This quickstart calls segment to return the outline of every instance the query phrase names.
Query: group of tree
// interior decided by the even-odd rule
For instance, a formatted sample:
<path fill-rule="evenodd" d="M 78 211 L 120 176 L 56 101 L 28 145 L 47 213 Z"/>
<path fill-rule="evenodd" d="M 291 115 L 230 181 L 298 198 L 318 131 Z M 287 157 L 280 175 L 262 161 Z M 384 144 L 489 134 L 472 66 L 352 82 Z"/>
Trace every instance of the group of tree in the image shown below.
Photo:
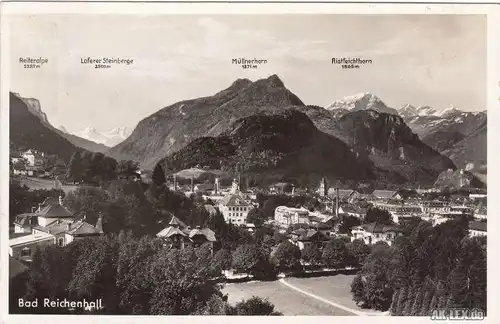
<path fill-rule="evenodd" d="M 352 287 L 353 300 L 365 307 L 383 310 L 390 309 L 391 315 L 412 316 L 428 316 L 431 309 L 457 308 L 480 309 L 486 312 L 486 238 L 468 237 L 467 218 L 447 221 L 434 227 L 424 220 L 414 224 L 412 229 L 407 236 L 401 236 L 396 239 L 391 247 L 385 244 L 376 244 L 372 252 L 367 258 L 363 268 L 353 281 Z"/>
<path fill-rule="evenodd" d="M 118 161 L 111 157 L 105 155 L 99 152 L 92 153 L 87 151 L 83 152 L 76 151 L 72 155 L 67 168 L 66 178 L 74 182 L 80 183 L 97 184 L 113 180 L 119 177 L 131 177 L 136 175 L 139 168 L 139 163 L 129 160 L 124 160 Z"/>
<path fill-rule="evenodd" d="M 363 223 L 367 224 L 375 222 L 383 224 L 389 225 L 393 224 L 393 219 L 391 213 L 386 210 L 380 208 L 374 207 L 370 207 L 367 211 L 365 216 L 363 220 Z"/>
<path fill-rule="evenodd" d="M 343 238 L 334 238 L 329 241 L 322 247 L 322 242 L 316 242 L 320 244 L 308 244 L 304 249 L 300 250 L 299 247 L 288 240 L 276 241 L 268 235 L 265 239 L 258 243 L 247 243 L 240 245 L 234 250 L 222 249 L 217 252 L 215 258 L 219 260 L 223 269 L 235 269 L 239 272 L 250 274 L 260 279 L 272 279 L 279 273 L 301 272 L 307 268 L 311 269 L 319 266 L 324 267 L 339 269 L 347 267 L 359 267 L 364 263 L 371 250 L 362 240 L 356 240 L 347 244 Z"/>
<path fill-rule="evenodd" d="M 39 307 L 35 309 L 18 308 L 16 301 L 20 298 L 30 300 L 47 298 L 54 300 L 66 298 L 73 301 L 101 299 L 104 308 L 90 311 L 96 314 L 126 315 L 278 315 L 273 305 L 259 298 L 252 298 L 232 306 L 227 303 L 227 297 L 221 293 L 222 284 L 220 280 L 221 269 L 209 246 L 203 245 L 197 248 L 171 249 L 164 247 L 161 240 L 145 236 L 141 238 L 122 232 L 118 235 L 112 235 L 75 241 L 64 247 L 52 246 L 36 250 L 24 281 L 11 281 L 10 294 L 10 313 L 69 313 L 69 309 Z M 73 312 L 84 313 L 84 309 L 77 309 Z"/>

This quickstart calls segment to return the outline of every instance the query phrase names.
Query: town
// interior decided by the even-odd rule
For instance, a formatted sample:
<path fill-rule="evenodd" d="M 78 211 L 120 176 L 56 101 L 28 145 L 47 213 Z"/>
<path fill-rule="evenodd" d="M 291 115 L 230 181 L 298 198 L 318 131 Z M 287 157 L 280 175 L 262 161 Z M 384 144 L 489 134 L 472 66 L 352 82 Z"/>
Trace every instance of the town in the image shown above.
<path fill-rule="evenodd" d="M 209 252 L 206 257 L 216 263 L 215 272 L 207 276 L 225 284 L 229 291 L 243 282 L 305 276 L 332 276 L 343 273 L 353 282 L 351 292 L 356 302 L 350 313 L 355 313 L 359 305 L 378 311 L 393 311 L 395 294 L 390 297 L 378 296 L 383 305 L 371 304 L 356 295 L 354 286 L 372 254 L 382 247 L 389 248 L 406 237 L 411 237 L 424 227 L 440 228 L 447 223 L 456 230 L 457 224 L 465 224 L 466 236 L 473 238 L 487 236 L 487 190 L 463 186 L 454 190 L 447 188 L 401 188 L 397 190 L 375 190 L 360 186 L 356 189 L 340 187 L 335 179 L 321 178 L 315 187 L 302 188 L 291 182 L 280 182 L 262 186 L 249 186 L 244 174 L 222 174 L 199 165 L 167 176 L 159 163 L 153 172 L 141 170 L 131 161 L 116 161 L 99 153 L 74 153 L 68 165 L 55 157 L 33 149 L 23 151 L 11 153 L 11 214 L 9 250 L 12 280 L 22 286 L 33 284 L 33 275 L 26 277 L 26 269 L 33 266 L 40 267 L 41 258 L 50 258 L 51 249 L 71 249 L 80 241 L 81 247 L 99 245 L 98 240 L 120 240 L 128 234 L 129 244 L 146 239 L 156 243 L 160 251 L 203 249 Z M 99 298 L 95 294 L 82 293 L 75 282 L 79 262 L 85 262 L 84 253 L 69 271 L 67 282 L 79 298 Z M 109 299 L 104 301 L 104 308 L 113 313 L 131 306 L 115 305 Z M 412 298 L 423 299 L 423 293 L 418 292 Z M 12 304 L 11 310 L 23 312 Z"/>

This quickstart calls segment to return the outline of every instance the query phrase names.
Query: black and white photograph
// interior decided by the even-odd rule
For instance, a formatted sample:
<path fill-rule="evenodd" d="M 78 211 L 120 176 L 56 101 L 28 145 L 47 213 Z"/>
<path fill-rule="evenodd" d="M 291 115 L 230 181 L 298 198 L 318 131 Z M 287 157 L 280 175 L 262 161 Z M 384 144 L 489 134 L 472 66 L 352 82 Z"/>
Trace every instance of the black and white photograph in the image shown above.
<path fill-rule="evenodd" d="M 9 68 L 2 78 L 8 121 L 8 138 L 2 138 L 2 146 L 9 158 L 9 175 L 1 177 L 9 195 L 1 198 L 8 214 L 2 216 L 2 267 L 8 270 L 8 291 L 3 292 L 8 315 L 158 315 L 381 316 L 418 317 L 430 320 L 484 320 L 487 316 L 487 218 L 488 12 L 465 14 L 423 12 L 398 14 L 394 13 L 260 13 L 138 13 L 16 12 L 3 15 L 2 28 L 8 28 L 1 63 Z"/>

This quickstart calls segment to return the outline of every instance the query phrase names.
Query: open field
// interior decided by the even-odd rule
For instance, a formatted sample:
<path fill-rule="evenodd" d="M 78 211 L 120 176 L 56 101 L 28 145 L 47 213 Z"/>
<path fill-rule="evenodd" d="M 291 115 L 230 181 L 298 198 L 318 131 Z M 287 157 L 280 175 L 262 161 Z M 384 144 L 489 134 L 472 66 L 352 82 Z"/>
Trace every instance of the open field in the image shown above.
<path fill-rule="evenodd" d="M 240 301 L 246 299 L 256 296 L 267 299 L 275 305 L 275 309 L 285 315 L 314 315 L 319 316 L 323 315 L 328 316 L 350 316 L 355 315 L 346 311 L 332 306 L 315 299 L 289 288 L 278 281 L 266 282 L 253 281 L 244 283 L 234 283 L 228 284 L 224 287 L 223 292 L 228 294 L 230 304 L 235 304 Z"/>
<path fill-rule="evenodd" d="M 54 180 L 49 179 L 45 179 L 30 177 L 23 177 L 21 178 L 17 178 L 20 180 L 20 184 L 22 185 L 26 185 L 28 187 L 32 190 L 41 189 L 45 189 L 49 190 L 55 188 L 54 185 Z M 75 190 L 78 186 L 74 185 L 65 185 L 63 184 L 61 188 L 65 193 Z"/>
<path fill-rule="evenodd" d="M 351 300 L 350 285 L 355 275 L 337 275 L 312 278 L 287 278 L 283 281 L 303 291 L 298 291 L 279 281 L 263 282 L 255 281 L 244 283 L 236 283 L 228 284 L 224 287 L 223 292 L 228 294 L 229 301 L 232 305 L 244 299 L 247 299 L 255 295 L 262 298 L 266 298 L 275 305 L 276 309 L 286 315 L 348 316 L 359 315 L 354 312 L 362 312 L 368 315 L 376 315 L 381 313 L 371 310 L 366 310 L 359 307 Z M 338 304 L 343 307 L 353 310 L 353 312 L 335 306 L 330 303 Z M 305 293 L 311 294 L 320 298 L 315 298 Z"/>
<path fill-rule="evenodd" d="M 340 274 L 333 276 L 318 277 L 312 278 L 285 278 L 286 282 L 298 288 L 325 299 L 357 311 L 369 314 L 376 315 L 382 313 L 377 311 L 368 309 L 363 309 L 357 306 L 352 299 L 351 292 L 350 294 L 352 280 L 354 279 L 355 275 L 349 275 Z"/>

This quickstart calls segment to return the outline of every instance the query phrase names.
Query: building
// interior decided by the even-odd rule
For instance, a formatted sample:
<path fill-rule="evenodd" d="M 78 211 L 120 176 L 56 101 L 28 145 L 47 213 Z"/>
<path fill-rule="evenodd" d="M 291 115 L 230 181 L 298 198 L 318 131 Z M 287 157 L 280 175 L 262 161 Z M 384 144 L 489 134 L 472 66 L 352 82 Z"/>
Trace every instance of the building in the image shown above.
<path fill-rule="evenodd" d="M 397 226 L 391 225 L 387 225 L 376 222 L 373 223 L 361 225 L 353 228 L 351 240 L 361 239 L 367 244 L 374 244 L 378 242 L 385 242 L 391 246 L 393 240 L 398 236 L 401 235 L 401 230 Z"/>
<path fill-rule="evenodd" d="M 360 193 L 355 190 L 347 189 L 343 189 L 329 188 L 328 191 L 328 196 L 335 198 L 338 194 L 338 197 L 341 202 L 345 202 L 352 203 L 357 199 L 361 197 Z"/>
<path fill-rule="evenodd" d="M 449 212 L 450 210 L 450 206 L 448 202 L 440 201 L 425 201 L 420 204 L 420 206 L 424 214 L 429 214 L 438 213 Z"/>
<path fill-rule="evenodd" d="M 472 221 L 470 222 L 469 223 L 469 236 L 471 237 L 482 236 L 486 236 L 487 234 L 487 222 L 485 221 Z"/>
<path fill-rule="evenodd" d="M 327 180 L 323 177 L 321 181 L 318 189 L 317 192 L 320 196 L 324 197 L 328 196 L 328 192 L 329 188 Z"/>
<path fill-rule="evenodd" d="M 375 199 L 384 200 L 398 200 L 402 199 L 402 198 L 398 191 L 382 190 L 376 190 L 371 194 Z"/>
<path fill-rule="evenodd" d="M 239 225 L 247 223 L 247 218 L 249 211 L 255 208 L 248 201 L 244 199 L 239 189 L 238 183 L 234 180 L 229 194 L 218 200 L 217 203 L 219 210 L 222 214 L 224 218 L 227 223 L 233 223 Z"/>
<path fill-rule="evenodd" d="M 44 153 L 39 152 L 31 149 L 26 151 L 21 154 L 22 158 L 26 160 L 27 161 L 27 165 L 33 167 L 38 167 L 43 165 L 44 163 Z"/>
<path fill-rule="evenodd" d="M 216 240 L 214 232 L 208 228 L 198 228 L 192 229 L 176 217 L 172 215 L 172 218 L 169 223 L 169 226 L 159 232 L 156 236 L 163 239 L 170 248 L 178 248 L 183 249 L 190 246 L 193 247 L 197 247 L 207 243 L 209 244 L 212 251 L 213 251 L 213 245 Z"/>
<path fill-rule="evenodd" d="M 320 231 L 313 229 L 308 229 L 300 228 L 293 231 L 289 240 L 293 244 L 297 246 L 301 250 L 311 245 L 315 246 L 321 250 L 327 242 L 331 239 Z"/>
<path fill-rule="evenodd" d="M 302 223 L 309 224 L 310 213 L 307 209 L 303 208 L 295 208 L 283 206 L 278 206 L 275 210 L 275 214 L 274 219 L 277 224 L 282 226 L 287 227 L 294 224 Z"/>
<path fill-rule="evenodd" d="M 42 247 L 55 244 L 55 239 L 54 235 L 48 233 L 40 232 L 39 233 L 26 235 L 9 240 L 9 255 L 14 258 L 19 259 L 17 260 L 32 261 L 33 253 L 36 251 L 37 247 L 42 248 Z"/>
<path fill-rule="evenodd" d="M 375 203 L 374 206 L 381 209 L 388 211 L 391 215 L 395 223 L 398 223 L 403 220 L 408 218 L 419 217 L 423 215 L 422 207 L 415 205 L 397 204 Z"/>
<path fill-rule="evenodd" d="M 214 184 L 208 183 L 203 183 L 201 184 L 196 184 L 194 187 L 194 192 L 199 192 L 205 194 L 210 194 L 215 191 L 215 187 Z"/>
<path fill-rule="evenodd" d="M 102 227 L 102 219 L 99 218 L 95 226 L 81 220 L 76 221 L 72 219 L 63 219 L 58 219 L 51 223 L 44 226 L 38 226 L 34 227 L 33 232 L 34 234 L 39 233 L 45 233 L 52 234 L 55 239 L 55 243 L 59 246 L 65 246 L 74 241 L 80 239 L 84 239 L 84 238 L 100 236 L 104 234 Z"/>

